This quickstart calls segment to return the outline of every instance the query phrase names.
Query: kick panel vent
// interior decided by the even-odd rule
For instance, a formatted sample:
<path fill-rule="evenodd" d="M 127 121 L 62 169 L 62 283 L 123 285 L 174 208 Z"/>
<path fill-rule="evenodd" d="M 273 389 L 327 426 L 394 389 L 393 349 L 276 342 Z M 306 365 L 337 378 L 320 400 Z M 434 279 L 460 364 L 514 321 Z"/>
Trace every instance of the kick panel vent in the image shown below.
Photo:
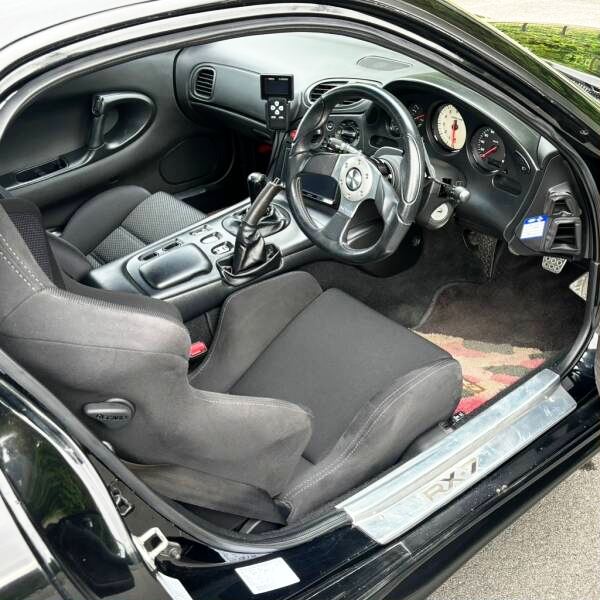
<path fill-rule="evenodd" d="M 558 225 L 557 231 L 555 236 L 554 241 L 553 247 L 561 246 L 565 245 L 571 247 L 575 247 L 577 242 L 576 231 L 576 223 L 563 223 Z"/>
<path fill-rule="evenodd" d="M 546 249 L 550 252 L 564 254 L 577 254 L 581 252 L 582 246 L 582 226 L 581 219 L 577 217 L 555 217 L 552 221 L 549 229 Z"/>
<path fill-rule="evenodd" d="M 326 80 L 328 81 L 323 81 L 316 84 L 310 89 L 308 96 L 309 102 L 312 104 L 327 92 L 335 88 L 349 83 L 349 80 Z M 361 100 L 360 98 L 351 98 L 341 102 L 340 105 L 347 107 L 358 104 Z"/>
<path fill-rule="evenodd" d="M 193 87 L 193 96 L 199 99 L 208 100 L 213 96 L 216 73 L 214 68 L 206 66 L 207 67 L 202 67 L 197 70 L 195 75 Z"/>

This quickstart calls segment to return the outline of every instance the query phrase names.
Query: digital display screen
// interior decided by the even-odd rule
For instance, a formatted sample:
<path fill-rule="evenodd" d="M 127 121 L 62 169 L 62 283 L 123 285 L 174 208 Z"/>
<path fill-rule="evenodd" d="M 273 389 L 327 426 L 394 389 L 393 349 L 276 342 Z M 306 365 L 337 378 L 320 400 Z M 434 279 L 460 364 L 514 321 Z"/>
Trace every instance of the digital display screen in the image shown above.
<path fill-rule="evenodd" d="M 338 186 L 337 181 L 329 176 L 310 173 L 302 173 L 300 176 L 302 192 L 304 196 L 315 201 L 324 203 L 331 206 L 335 203 Z"/>
<path fill-rule="evenodd" d="M 262 99 L 266 99 L 270 97 L 286 97 L 289 101 L 293 99 L 293 75 L 261 75 L 261 93 Z"/>

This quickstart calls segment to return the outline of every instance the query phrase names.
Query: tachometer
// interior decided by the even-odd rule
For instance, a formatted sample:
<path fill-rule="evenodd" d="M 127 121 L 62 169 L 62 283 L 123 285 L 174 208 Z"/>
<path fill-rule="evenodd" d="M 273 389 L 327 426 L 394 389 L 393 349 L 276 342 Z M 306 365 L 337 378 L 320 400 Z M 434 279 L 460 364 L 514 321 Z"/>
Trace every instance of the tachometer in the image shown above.
<path fill-rule="evenodd" d="M 476 131 L 471 141 L 471 148 L 474 159 L 479 166 L 488 171 L 492 172 L 497 171 L 503 167 L 506 159 L 506 150 L 505 145 L 501 137 L 497 134 L 493 128 L 489 126 L 485 126 Z"/>
<path fill-rule="evenodd" d="M 457 151 L 463 148 L 465 144 L 467 136 L 466 128 L 464 120 L 461 114 L 455 106 L 451 104 L 445 104 L 436 110 L 433 126 L 434 136 L 443 147 L 448 150 Z"/>

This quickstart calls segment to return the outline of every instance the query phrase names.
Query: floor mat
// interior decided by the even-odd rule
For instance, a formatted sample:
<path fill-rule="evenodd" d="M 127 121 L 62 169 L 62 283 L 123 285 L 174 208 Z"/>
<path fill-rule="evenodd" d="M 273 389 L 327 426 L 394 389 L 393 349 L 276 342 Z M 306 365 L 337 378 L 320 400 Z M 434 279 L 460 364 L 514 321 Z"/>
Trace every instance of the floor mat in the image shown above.
<path fill-rule="evenodd" d="M 463 373 L 463 395 L 455 413 L 469 414 L 484 404 L 503 390 L 548 360 L 555 353 L 551 352 L 543 352 L 539 349 L 477 341 L 441 334 L 416 332 L 420 335 L 448 352 L 460 363 Z"/>

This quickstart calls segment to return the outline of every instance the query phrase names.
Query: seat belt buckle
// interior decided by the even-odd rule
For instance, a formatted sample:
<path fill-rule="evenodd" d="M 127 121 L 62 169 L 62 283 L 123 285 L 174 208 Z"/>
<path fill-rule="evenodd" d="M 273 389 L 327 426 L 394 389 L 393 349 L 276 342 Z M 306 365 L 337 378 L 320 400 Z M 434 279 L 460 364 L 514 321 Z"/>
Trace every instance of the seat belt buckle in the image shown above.
<path fill-rule="evenodd" d="M 189 358 L 192 359 L 197 358 L 203 355 L 207 352 L 208 348 L 206 344 L 202 341 L 198 341 L 191 344 L 189 354 Z"/>

